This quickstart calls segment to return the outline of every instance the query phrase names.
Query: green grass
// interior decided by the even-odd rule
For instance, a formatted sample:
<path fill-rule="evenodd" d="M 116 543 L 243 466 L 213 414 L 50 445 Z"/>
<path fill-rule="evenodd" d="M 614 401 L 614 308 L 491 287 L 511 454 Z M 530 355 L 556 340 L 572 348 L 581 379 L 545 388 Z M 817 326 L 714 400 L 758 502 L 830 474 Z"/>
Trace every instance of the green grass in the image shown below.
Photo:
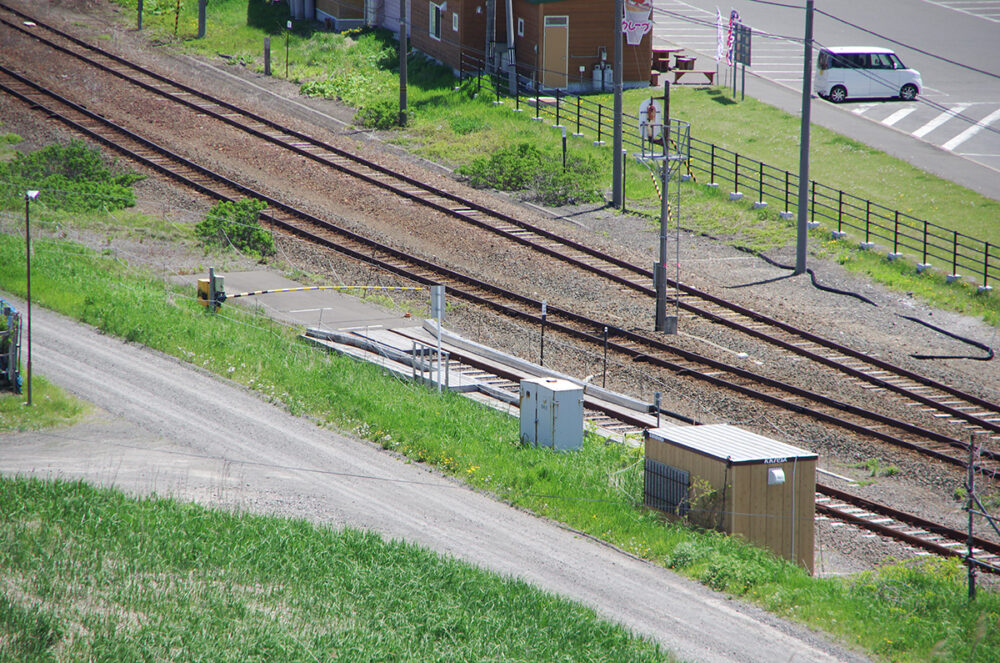
<path fill-rule="evenodd" d="M 32 375 L 32 406 L 27 408 L 27 384 L 24 385 L 21 394 L 0 391 L 0 432 L 40 430 L 73 424 L 90 411 L 90 406 L 50 383 L 36 373 Z M 22 380 L 28 380 L 25 370 L 22 366 Z"/>
<path fill-rule="evenodd" d="M 991 661 L 1000 649 L 1000 628 L 982 629 L 981 624 L 996 624 L 1000 612 L 1000 596 L 984 591 L 972 606 L 965 602 L 961 568 L 956 563 L 899 565 L 856 579 L 813 579 L 797 568 L 739 540 L 670 523 L 638 506 L 641 499 L 640 452 L 587 434 L 581 453 L 559 454 L 520 445 L 516 420 L 449 393 L 439 396 L 423 388 L 385 377 L 378 368 L 302 346 L 292 331 L 237 307 L 224 306 L 220 315 L 210 316 L 193 301 L 194 277 L 190 288 L 170 288 L 121 262 L 57 242 L 38 243 L 33 265 L 33 299 L 98 327 L 102 331 L 158 349 L 238 381 L 296 413 L 309 415 L 327 425 L 350 430 L 415 462 L 426 462 L 510 503 L 561 522 L 719 589 L 745 596 L 775 612 L 837 634 L 853 644 L 891 660 L 930 661 L 939 655 L 948 660 Z M 23 286 L 23 247 L 17 238 L 0 236 L 0 288 L 19 294 Z"/>
<path fill-rule="evenodd" d="M 164 499 L 131 499 L 113 491 L 95 489 L 79 483 L 0 479 L 0 644 L 0 661 L 272 661 L 314 663 L 332 661 L 528 661 L 657 662 L 671 659 L 657 646 L 597 617 L 593 610 L 540 591 L 521 581 L 492 574 L 405 543 L 384 541 L 376 534 L 349 530 L 333 531 L 300 521 L 219 512 Z"/>

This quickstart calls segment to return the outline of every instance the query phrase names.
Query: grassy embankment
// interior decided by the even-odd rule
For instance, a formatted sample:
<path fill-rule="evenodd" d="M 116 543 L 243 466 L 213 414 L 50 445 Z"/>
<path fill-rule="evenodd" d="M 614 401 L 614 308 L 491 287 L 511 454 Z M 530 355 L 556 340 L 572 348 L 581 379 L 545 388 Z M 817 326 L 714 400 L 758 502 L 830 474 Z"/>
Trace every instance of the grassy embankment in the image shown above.
<path fill-rule="evenodd" d="M 58 241 L 36 241 L 32 281 L 33 299 L 109 333 L 166 352 L 239 382 L 297 413 L 311 416 L 328 425 L 349 430 L 418 462 L 426 462 L 504 500 L 578 529 L 719 589 L 740 595 L 772 611 L 828 631 L 887 660 L 949 660 L 992 661 L 1000 647 L 1000 595 L 983 591 L 973 605 L 966 600 L 962 569 L 955 561 L 902 564 L 852 578 L 814 578 L 765 552 L 730 538 L 669 523 L 641 508 L 640 452 L 588 435 L 582 452 L 561 455 L 519 445 L 517 421 L 452 394 L 441 395 L 382 376 L 377 368 L 303 347 L 291 331 L 253 313 L 226 306 L 222 315 L 208 316 L 193 300 L 189 289 L 166 288 L 163 283 L 114 259 Z M 143 585 L 163 577 L 140 566 L 125 586 L 141 598 L 142 611 L 95 608 L 104 633 L 142 629 L 147 622 L 127 616 L 143 615 L 150 602 Z M 207 611 L 246 615 L 248 631 L 264 630 L 257 613 L 228 611 L 228 605 L 208 600 L 195 606 L 166 608 L 173 612 L 150 646 L 160 646 L 162 633 L 182 631 Z M 18 237 L 0 236 L 0 289 L 23 295 L 23 245 Z M 68 562 L 40 555 L 17 572 L 56 592 Z M 55 608 L 45 603 L 43 613 L 32 612 L 34 603 L 8 594 L 8 627 L 22 634 Z M 190 550 L 235 548 L 198 530 Z M 103 579 L 101 567 L 84 566 L 77 588 Z M 222 585 L 215 566 L 195 583 L 211 591 Z M 185 557 L 179 567 L 185 579 L 194 566 L 194 557 Z M 63 608 L 78 607 L 71 592 L 65 593 Z M 270 584 L 247 580 L 235 584 L 256 589 Z M 434 624 L 411 627 L 427 638 Z M 102 565 L 117 573 L 118 562 Z M 410 618 L 419 620 L 422 613 L 417 607 Z M 278 584 L 296 584 L 294 577 Z"/>
<path fill-rule="evenodd" d="M 408 129 L 394 132 L 387 138 L 418 154 L 453 167 L 467 168 L 480 158 L 521 142 L 538 146 L 546 156 L 542 164 L 560 163 L 560 135 L 545 123 L 531 122 L 528 113 L 512 113 L 510 102 L 498 109 L 489 98 L 472 99 L 469 84 L 456 92 L 454 79 L 446 72 L 425 62 L 421 56 L 410 56 Z M 1000 203 L 821 127 L 814 127 L 811 148 L 811 174 L 820 182 L 996 245 L 1000 244 Z M 310 92 L 337 98 L 380 117 L 393 116 L 398 97 L 398 51 L 392 37 L 383 33 L 328 34 L 302 25 L 290 33 L 289 78 Z M 792 172 L 797 172 L 799 118 L 752 99 L 734 103 L 723 89 L 674 86 L 671 115 L 692 122 L 692 135 Z M 888 261 L 881 253 L 858 250 L 856 237 L 833 241 L 826 227 L 811 231 L 812 252 L 940 307 L 983 318 L 993 325 L 1000 325 L 1000 307 L 996 293 L 981 294 L 968 282 L 945 283 L 946 264 L 934 272 L 917 273 L 914 261 Z M 245 0 L 222 0 L 209 4 L 207 39 L 193 40 L 196 27 L 195 2 L 182 8 L 178 35 L 185 46 L 213 58 L 221 52 L 229 56 L 226 61 L 263 71 L 262 37 L 284 35 L 284 6 Z M 683 185 L 682 222 L 685 227 L 756 251 L 794 244 L 794 222 L 780 221 L 775 210 L 753 211 L 748 203 L 730 203 L 725 191 L 691 183 Z M 606 192 L 610 186 L 609 149 L 591 146 L 594 135 L 570 140 L 570 154 L 585 171 L 590 164 L 604 164 L 593 177 L 586 175 L 545 187 L 547 193 L 594 189 Z M 626 198 L 631 209 L 658 214 L 655 190 L 647 173 L 633 163 L 626 174 Z M 174 31 L 173 11 L 147 17 L 151 29 L 167 35 Z M 285 76 L 284 50 L 275 40 L 273 75 Z M 631 113 L 650 90 L 627 91 L 624 106 Z M 593 97 L 610 108 L 611 97 Z M 115 0 L 120 4 L 134 7 L 135 0 Z"/>
<path fill-rule="evenodd" d="M 671 659 L 659 647 L 597 617 L 592 610 L 551 595 L 518 580 L 496 576 L 409 544 L 383 541 L 377 534 L 321 528 L 305 522 L 215 511 L 162 499 L 131 499 L 113 491 L 90 488 L 83 484 L 0 479 L 0 568 L 4 581 L 0 594 L 0 663 L 159 661 L 272 661 L 312 663 L 335 661 L 523 661 L 658 662 Z"/>

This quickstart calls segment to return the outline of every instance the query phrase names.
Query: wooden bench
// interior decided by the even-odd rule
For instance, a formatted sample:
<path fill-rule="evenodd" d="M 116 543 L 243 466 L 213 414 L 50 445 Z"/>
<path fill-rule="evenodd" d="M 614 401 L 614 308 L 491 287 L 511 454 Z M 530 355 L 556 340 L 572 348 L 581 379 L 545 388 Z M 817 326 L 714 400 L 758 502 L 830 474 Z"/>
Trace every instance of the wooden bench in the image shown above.
<path fill-rule="evenodd" d="M 679 84 L 680 78 L 687 74 L 703 74 L 707 79 L 709 85 L 714 83 L 715 70 L 709 70 L 679 69 L 675 69 L 671 72 L 674 76 L 674 84 Z"/>
<path fill-rule="evenodd" d="M 650 86 L 659 86 L 659 77 L 661 72 L 655 69 L 652 69 L 650 75 Z"/>

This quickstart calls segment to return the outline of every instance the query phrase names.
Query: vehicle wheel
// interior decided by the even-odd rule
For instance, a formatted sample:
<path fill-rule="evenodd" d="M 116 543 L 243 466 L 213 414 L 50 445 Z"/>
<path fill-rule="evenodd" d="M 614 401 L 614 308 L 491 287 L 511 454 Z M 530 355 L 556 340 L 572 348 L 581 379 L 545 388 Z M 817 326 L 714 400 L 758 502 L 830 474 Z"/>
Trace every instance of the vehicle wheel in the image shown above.
<path fill-rule="evenodd" d="M 830 91 L 829 97 L 830 101 L 836 103 L 840 103 L 844 102 L 847 98 L 847 92 L 846 87 L 839 85 L 833 87 Z"/>
<path fill-rule="evenodd" d="M 905 101 L 911 101 L 915 99 L 917 95 L 918 91 L 915 85 L 911 84 L 905 84 L 901 89 L 900 94 L 900 98 Z"/>

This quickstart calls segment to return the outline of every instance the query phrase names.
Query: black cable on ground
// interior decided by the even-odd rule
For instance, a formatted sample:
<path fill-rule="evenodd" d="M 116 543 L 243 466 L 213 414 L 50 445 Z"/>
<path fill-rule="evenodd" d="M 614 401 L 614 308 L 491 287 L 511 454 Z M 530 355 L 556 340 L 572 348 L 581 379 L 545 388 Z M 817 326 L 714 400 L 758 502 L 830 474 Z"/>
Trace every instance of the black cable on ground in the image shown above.
<path fill-rule="evenodd" d="M 941 334 L 984 351 L 986 356 L 910 354 L 912 358 L 921 360 L 940 359 L 967 359 L 981 361 L 989 361 L 993 359 L 995 354 L 992 348 L 984 344 L 969 338 L 964 337 L 912 316 L 908 316 L 894 313 L 897 317 L 917 323 Z M 810 276 L 812 285 L 821 291 L 853 297 L 865 303 L 878 307 L 877 303 L 860 294 L 835 288 L 821 284 L 812 269 L 807 268 L 806 272 Z M 781 264 L 758 251 L 745 247 L 736 246 L 735 249 L 751 254 L 780 269 L 794 270 L 794 267 Z"/>

